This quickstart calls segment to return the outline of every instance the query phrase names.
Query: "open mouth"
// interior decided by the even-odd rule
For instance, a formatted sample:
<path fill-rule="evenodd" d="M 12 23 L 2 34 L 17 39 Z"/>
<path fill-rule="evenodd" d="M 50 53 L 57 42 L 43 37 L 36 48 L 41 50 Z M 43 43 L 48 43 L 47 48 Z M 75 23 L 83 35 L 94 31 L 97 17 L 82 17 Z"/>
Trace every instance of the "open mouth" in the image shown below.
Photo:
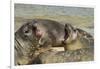
<path fill-rule="evenodd" d="M 65 28 L 64 32 L 65 30 L 64 40 L 67 40 L 69 36 L 69 32 L 67 28 Z"/>

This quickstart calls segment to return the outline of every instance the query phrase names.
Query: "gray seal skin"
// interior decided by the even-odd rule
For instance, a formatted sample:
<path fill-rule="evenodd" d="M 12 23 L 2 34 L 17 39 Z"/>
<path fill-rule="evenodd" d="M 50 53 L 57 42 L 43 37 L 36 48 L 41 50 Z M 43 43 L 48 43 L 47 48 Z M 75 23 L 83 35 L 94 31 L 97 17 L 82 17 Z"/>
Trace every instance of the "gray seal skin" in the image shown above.
<path fill-rule="evenodd" d="M 63 44 L 64 42 L 64 47 L 65 51 L 70 50 L 75 50 L 83 48 L 89 48 L 94 46 L 94 40 L 93 36 L 88 33 L 87 32 L 82 30 L 83 29 L 76 28 L 69 24 L 65 24 L 65 26 L 64 30 L 65 30 L 64 40 Z"/>
<path fill-rule="evenodd" d="M 33 60 L 34 60 L 38 53 L 38 51 L 36 54 L 36 52 L 40 47 L 40 49 L 42 48 L 44 49 L 45 47 L 45 51 L 47 48 L 47 50 L 51 48 L 51 46 L 53 46 L 60 45 L 63 38 L 62 34 L 63 36 L 64 34 L 64 25 L 61 24 L 55 21 L 43 19 L 35 19 L 33 20 L 28 22 L 19 28 L 15 33 L 15 47 L 14 45 L 15 49 L 14 47 L 15 51 L 14 49 L 15 53 L 15 65 L 20 65 L 31 64 Z"/>

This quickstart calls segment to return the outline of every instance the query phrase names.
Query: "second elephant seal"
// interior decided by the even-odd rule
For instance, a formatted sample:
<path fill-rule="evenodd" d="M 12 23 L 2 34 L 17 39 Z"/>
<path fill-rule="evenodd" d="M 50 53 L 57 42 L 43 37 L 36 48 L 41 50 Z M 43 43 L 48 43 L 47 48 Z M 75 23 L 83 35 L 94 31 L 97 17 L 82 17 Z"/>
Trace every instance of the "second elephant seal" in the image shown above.
<path fill-rule="evenodd" d="M 65 29 L 64 42 L 65 46 L 64 47 L 65 50 L 74 50 L 78 49 L 85 48 L 93 47 L 94 45 L 94 39 L 92 35 L 91 35 L 87 32 L 81 29 L 73 27 L 73 26 L 69 24 L 65 24 L 65 26 L 64 31 Z"/>

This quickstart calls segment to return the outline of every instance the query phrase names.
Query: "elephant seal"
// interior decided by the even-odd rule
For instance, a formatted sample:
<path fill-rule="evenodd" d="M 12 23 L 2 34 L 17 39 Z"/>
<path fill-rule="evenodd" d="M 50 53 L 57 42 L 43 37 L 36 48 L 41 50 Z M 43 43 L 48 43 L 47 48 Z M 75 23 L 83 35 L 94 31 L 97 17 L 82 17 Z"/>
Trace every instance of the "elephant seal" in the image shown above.
<path fill-rule="evenodd" d="M 52 45 L 53 46 L 60 45 L 62 40 L 64 39 L 62 35 L 64 35 L 64 25 L 63 25 L 58 22 L 52 20 L 42 19 L 34 19 L 31 21 L 29 21 L 20 27 L 15 33 L 15 45 L 14 47 L 15 51 L 14 49 L 15 53 L 15 65 L 20 65 L 31 64 L 32 62 L 40 51 L 42 51 L 42 52 L 50 49 Z M 43 48 L 42 49 L 42 50 L 39 49 Z"/>
<path fill-rule="evenodd" d="M 65 43 L 64 47 L 65 51 L 68 50 L 74 50 L 78 49 L 85 48 L 93 47 L 94 45 L 94 41 L 93 36 L 88 33 L 85 31 L 84 31 L 81 29 L 73 27 L 71 24 L 65 24 L 65 30 L 64 28 L 65 32 L 64 39 L 64 45 Z"/>

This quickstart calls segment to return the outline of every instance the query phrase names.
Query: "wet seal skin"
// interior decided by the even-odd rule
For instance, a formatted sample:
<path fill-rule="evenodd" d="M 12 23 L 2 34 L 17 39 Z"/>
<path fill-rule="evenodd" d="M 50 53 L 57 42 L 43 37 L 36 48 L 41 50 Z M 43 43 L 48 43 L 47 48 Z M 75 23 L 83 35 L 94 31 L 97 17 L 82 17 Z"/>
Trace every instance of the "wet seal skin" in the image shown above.
<path fill-rule="evenodd" d="M 65 51 L 70 50 L 75 50 L 83 48 L 87 48 L 95 46 L 94 45 L 94 40 L 93 36 L 88 33 L 87 32 L 82 30 L 83 29 L 76 28 L 69 24 L 65 24 L 65 29 L 64 27 L 65 32 L 64 39 L 64 43 L 63 41 Z"/>

